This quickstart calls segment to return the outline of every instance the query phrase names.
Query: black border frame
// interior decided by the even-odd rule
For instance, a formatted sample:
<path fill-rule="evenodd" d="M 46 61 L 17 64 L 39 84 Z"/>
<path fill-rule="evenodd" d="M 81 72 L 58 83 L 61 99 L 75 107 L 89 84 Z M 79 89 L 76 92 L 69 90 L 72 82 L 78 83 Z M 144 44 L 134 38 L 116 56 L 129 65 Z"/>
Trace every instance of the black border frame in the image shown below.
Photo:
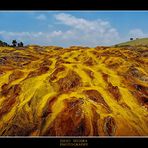
<path fill-rule="evenodd" d="M 129 11 L 136 10 L 142 10 L 140 11 L 147 10 L 148 12 L 148 1 L 146 0 L 94 0 L 26 0 L 22 1 L 12 0 L 3 0 L 0 5 L 0 11 L 6 11 L 15 10 L 13 11 L 22 10 L 26 10 L 24 11 L 33 10 L 83 10 L 92 10 L 90 11 L 97 10 L 131 10 Z M 48 147 L 60 147 L 60 139 L 63 139 L 61 138 L 46 138 L 48 137 L 42 138 L 20 137 L 15 137 L 11 138 L 7 137 L 0 137 L 0 146 L 3 147 L 26 147 L 24 148 L 31 147 L 43 147 L 41 148 Z M 88 146 L 86 147 L 103 147 L 103 148 L 108 146 L 111 147 L 119 147 L 117 148 L 124 147 L 132 147 L 139 146 L 137 147 L 147 146 L 148 144 L 148 138 L 140 137 L 136 137 L 131 138 L 125 137 L 126 138 L 120 137 L 114 137 L 112 138 L 80 138 L 83 139 L 87 139 Z M 65 139 L 76 139 L 74 138 L 66 138 L 62 137 Z"/>
<path fill-rule="evenodd" d="M 22 1 L 16 0 L 2 0 L 0 6 L 0 10 L 148 10 L 148 1 L 146 0 L 20 0 Z"/>

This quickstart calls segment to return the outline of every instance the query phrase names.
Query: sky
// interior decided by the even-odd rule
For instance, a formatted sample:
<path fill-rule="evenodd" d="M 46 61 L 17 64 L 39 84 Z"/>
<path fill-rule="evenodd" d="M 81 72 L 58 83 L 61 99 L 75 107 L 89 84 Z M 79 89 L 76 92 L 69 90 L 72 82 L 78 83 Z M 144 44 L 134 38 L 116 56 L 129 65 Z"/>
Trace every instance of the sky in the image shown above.
<path fill-rule="evenodd" d="M 127 41 L 131 38 L 141 38 L 148 37 L 148 11 L 0 11 L 0 40 L 4 41 L 10 44 L 14 38 L 19 42 L 22 41 L 26 45 L 31 44 L 46 45 L 50 45 L 66 47 L 76 45 L 85 46 L 89 46 L 93 47 L 101 45 L 113 45 L 122 42 Z"/>

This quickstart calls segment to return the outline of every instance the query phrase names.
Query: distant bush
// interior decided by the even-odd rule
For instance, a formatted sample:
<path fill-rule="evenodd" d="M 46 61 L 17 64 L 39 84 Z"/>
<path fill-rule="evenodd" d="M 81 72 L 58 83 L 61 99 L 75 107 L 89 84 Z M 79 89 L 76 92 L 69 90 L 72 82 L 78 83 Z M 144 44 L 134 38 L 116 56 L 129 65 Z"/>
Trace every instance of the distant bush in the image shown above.
<path fill-rule="evenodd" d="M 0 46 L 4 47 L 7 46 L 11 46 L 5 42 L 4 42 L 0 40 Z"/>
<path fill-rule="evenodd" d="M 130 38 L 130 41 L 135 40 L 132 38 Z"/>
<path fill-rule="evenodd" d="M 15 40 L 12 41 L 12 46 L 15 47 L 23 47 L 24 46 L 23 42 L 19 42 L 19 43 Z"/>
<path fill-rule="evenodd" d="M 18 47 L 23 47 L 23 42 L 19 42 L 21 43 L 18 43 Z"/>
<path fill-rule="evenodd" d="M 17 43 L 17 41 L 16 40 L 12 40 L 12 45 L 10 45 L 7 43 L 0 40 L 0 46 L 3 47 L 8 47 L 6 46 L 11 47 L 23 47 L 24 45 L 24 43 L 22 42 Z"/>
<path fill-rule="evenodd" d="M 115 45 L 115 47 L 119 47 L 119 45 Z"/>
<path fill-rule="evenodd" d="M 17 41 L 15 40 L 12 41 L 12 46 L 15 47 L 17 46 Z"/>

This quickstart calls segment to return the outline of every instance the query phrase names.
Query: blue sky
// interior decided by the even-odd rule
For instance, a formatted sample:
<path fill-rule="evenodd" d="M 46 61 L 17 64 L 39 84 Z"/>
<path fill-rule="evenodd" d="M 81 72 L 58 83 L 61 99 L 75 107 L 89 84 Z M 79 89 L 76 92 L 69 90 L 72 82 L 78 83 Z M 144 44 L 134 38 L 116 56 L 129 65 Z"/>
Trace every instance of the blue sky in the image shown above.
<path fill-rule="evenodd" d="M 17 41 L 22 41 L 26 44 L 54 45 L 61 46 L 65 47 L 75 45 L 89 46 L 106 45 L 112 45 L 124 41 L 128 41 L 130 37 L 137 38 L 148 37 L 148 11 L 8 11 L 0 11 L 0 39 L 9 43 L 14 39 L 19 40 Z"/>

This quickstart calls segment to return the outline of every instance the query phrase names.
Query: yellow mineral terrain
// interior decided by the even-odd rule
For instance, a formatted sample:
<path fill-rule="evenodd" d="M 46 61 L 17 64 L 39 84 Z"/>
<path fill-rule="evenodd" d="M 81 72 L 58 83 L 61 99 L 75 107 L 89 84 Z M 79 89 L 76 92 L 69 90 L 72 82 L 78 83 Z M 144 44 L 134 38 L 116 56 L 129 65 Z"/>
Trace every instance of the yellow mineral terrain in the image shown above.
<path fill-rule="evenodd" d="M 0 135 L 3 136 L 148 136 L 148 47 L 106 47 L 100 46 L 94 48 L 74 46 L 66 48 L 51 46 L 37 46 L 33 45 L 31 46 L 17 48 L 9 47 L 0 47 Z"/>

